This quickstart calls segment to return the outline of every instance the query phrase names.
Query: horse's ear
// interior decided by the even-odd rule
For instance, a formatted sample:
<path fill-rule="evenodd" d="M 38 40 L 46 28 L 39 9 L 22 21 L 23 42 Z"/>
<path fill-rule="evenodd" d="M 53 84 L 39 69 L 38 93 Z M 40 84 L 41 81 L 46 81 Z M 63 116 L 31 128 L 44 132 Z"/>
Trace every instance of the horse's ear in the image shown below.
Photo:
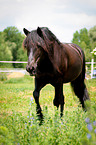
<path fill-rule="evenodd" d="M 27 29 L 23 28 L 23 30 L 26 36 L 30 33 Z"/>
<path fill-rule="evenodd" d="M 42 38 L 43 38 L 43 34 L 42 31 L 40 27 L 38 27 L 37 30 L 37 34 Z"/>

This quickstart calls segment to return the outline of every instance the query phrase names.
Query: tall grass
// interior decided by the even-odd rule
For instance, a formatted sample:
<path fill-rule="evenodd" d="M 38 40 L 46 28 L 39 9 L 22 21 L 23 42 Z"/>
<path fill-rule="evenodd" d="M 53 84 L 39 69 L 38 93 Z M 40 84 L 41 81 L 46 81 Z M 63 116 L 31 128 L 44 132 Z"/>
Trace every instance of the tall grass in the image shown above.
<path fill-rule="evenodd" d="M 96 89 L 96 85 L 95 87 L 96 80 L 89 80 L 86 82 L 90 95 L 91 102 L 86 102 L 87 110 L 89 111 L 85 112 L 83 111 L 79 102 L 78 98 L 72 92 L 70 87 L 69 84 L 64 85 L 65 103 L 65 108 L 64 115 L 61 120 L 60 117 L 60 112 L 53 105 L 54 92 L 54 88 L 50 85 L 48 85 L 42 89 L 40 96 L 40 102 L 43 112 L 44 116 L 44 120 L 43 125 L 40 126 L 36 114 L 35 108 L 36 106 L 33 98 L 32 93 L 34 89 L 34 79 L 29 76 L 25 76 L 24 78 L 12 79 L 6 81 L 0 82 L 0 143 L 6 145 L 4 144 L 12 145 L 16 144 L 17 145 L 52 145 L 83 145 L 92 145 L 96 144 Z"/>

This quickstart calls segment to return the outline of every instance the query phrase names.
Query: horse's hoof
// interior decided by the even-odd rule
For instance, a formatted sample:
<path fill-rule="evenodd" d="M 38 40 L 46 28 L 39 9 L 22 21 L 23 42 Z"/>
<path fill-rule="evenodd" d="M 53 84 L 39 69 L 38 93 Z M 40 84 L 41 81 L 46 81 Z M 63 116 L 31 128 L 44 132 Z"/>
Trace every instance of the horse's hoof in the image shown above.
<path fill-rule="evenodd" d="M 59 104 L 58 100 L 54 99 L 53 101 L 54 107 L 55 105 L 58 109 L 59 106 Z"/>

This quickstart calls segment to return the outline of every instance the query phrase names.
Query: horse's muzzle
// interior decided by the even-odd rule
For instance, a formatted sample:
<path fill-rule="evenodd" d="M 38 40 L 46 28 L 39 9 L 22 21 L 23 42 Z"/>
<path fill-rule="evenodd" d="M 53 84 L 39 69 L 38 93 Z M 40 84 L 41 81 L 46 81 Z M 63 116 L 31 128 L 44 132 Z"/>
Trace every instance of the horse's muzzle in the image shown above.
<path fill-rule="evenodd" d="M 31 77 L 32 76 L 36 74 L 35 68 L 32 66 L 27 65 L 26 67 L 26 71 L 30 73 Z"/>

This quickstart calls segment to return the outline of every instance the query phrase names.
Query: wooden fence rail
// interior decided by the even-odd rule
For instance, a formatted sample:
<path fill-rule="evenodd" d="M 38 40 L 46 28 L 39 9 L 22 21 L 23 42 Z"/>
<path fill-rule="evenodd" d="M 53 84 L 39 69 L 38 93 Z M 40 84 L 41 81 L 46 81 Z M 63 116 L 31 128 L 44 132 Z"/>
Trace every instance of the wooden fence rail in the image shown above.
<path fill-rule="evenodd" d="M 0 61 L 0 63 L 28 63 L 25 61 Z M 92 64 L 92 62 L 84 62 L 87 64 Z M 93 62 L 93 64 L 96 64 L 96 62 Z"/>
<path fill-rule="evenodd" d="M 19 72 L 17 71 L 25 73 L 26 71 L 27 70 L 20 68 L 22 69 L 14 68 L 11 69 L 7 68 L 9 69 L 5 68 L 6 69 L 2 68 L 1 67 L 0 72 Z M 93 58 L 91 62 L 85 62 L 86 65 L 89 65 L 87 64 L 91 65 L 91 78 L 93 78 L 94 64 L 96 64 L 96 61 L 95 63 Z M 27 64 L 27 62 L 25 61 L 0 61 L 0 63 L 23 63 Z"/>
<path fill-rule="evenodd" d="M 26 63 L 28 62 L 18 61 L 0 61 L 0 63 Z"/>

